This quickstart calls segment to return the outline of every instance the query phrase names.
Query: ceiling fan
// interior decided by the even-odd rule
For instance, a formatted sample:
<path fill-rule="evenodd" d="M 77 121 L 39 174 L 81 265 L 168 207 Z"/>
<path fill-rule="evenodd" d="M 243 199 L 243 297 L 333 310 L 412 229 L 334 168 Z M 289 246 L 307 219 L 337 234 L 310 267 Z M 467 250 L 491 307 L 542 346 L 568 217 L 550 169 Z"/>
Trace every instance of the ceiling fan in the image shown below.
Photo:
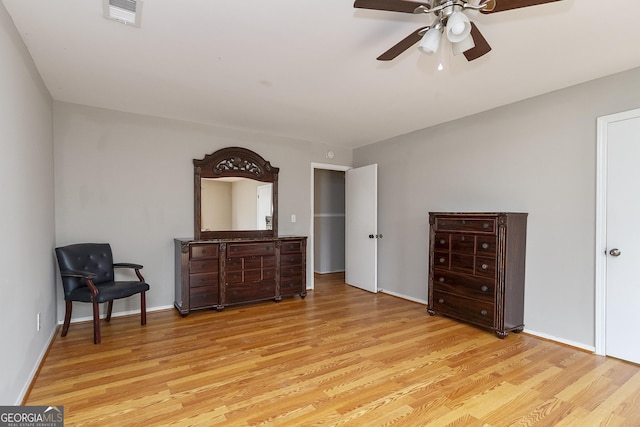
<path fill-rule="evenodd" d="M 463 53 L 468 61 L 474 60 L 491 51 L 491 47 L 473 22 L 464 14 L 464 10 L 477 10 L 485 14 L 538 5 L 561 0 L 481 0 L 477 5 L 467 0 L 429 0 L 418 2 L 403 0 L 355 0 L 354 7 L 358 8 L 417 14 L 433 14 L 435 21 L 430 25 L 419 28 L 378 57 L 379 61 L 390 61 L 415 44 L 419 42 L 419 49 L 426 53 L 435 53 L 438 49 L 442 38 L 450 41 L 453 54 L 457 55 Z"/>

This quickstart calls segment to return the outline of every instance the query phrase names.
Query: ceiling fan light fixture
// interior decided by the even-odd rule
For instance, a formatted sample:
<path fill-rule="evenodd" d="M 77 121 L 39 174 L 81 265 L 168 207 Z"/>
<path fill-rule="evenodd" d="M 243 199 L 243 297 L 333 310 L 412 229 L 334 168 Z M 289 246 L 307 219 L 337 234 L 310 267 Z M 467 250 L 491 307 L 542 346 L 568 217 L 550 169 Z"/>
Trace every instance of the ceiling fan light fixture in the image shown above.
<path fill-rule="evenodd" d="M 419 50 L 424 53 L 431 54 L 435 53 L 438 49 L 442 35 L 439 27 L 437 26 L 427 31 L 421 40 L 418 46 Z"/>
<path fill-rule="evenodd" d="M 453 43 L 457 43 L 462 41 L 466 39 L 469 35 L 471 31 L 471 24 L 469 19 L 464 13 L 460 12 L 453 12 L 449 17 L 447 21 L 446 28 L 446 35 L 449 41 Z"/>
<path fill-rule="evenodd" d="M 465 39 L 459 42 L 452 43 L 452 51 L 454 55 L 458 55 L 463 53 L 470 49 L 474 48 L 475 47 L 475 43 L 471 34 L 469 34 Z"/>

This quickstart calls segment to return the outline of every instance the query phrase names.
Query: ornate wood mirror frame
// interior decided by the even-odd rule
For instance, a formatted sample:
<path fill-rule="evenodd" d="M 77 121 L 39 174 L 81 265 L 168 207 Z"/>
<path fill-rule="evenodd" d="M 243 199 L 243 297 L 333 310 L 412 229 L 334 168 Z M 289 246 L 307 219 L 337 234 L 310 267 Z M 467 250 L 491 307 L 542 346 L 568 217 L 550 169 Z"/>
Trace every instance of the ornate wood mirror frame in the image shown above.
<path fill-rule="evenodd" d="M 271 166 L 270 162 L 251 150 L 239 147 L 228 147 L 207 155 L 202 159 L 194 159 L 194 240 L 202 240 L 222 238 L 256 238 L 277 237 L 278 215 L 278 176 L 279 168 Z M 202 178 L 224 178 L 226 177 L 235 177 L 248 178 L 259 181 L 272 184 L 272 226 L 270 230 L 202 230 Z"/>

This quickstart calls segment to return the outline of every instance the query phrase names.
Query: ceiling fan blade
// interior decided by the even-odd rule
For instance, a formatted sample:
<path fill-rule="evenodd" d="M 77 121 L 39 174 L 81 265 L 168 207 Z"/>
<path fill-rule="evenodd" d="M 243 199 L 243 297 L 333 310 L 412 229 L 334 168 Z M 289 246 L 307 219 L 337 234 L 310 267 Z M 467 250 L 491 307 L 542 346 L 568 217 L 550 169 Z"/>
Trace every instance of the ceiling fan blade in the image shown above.
<path fill-rule="evenodd" d="M 493 13 L 520 8 L 533 6 L 553 2 L 561 0 L 491 0 L 487 6 L 481 12 L 486 14 Z"/>
<path fill-rule="evenodd" d="M 425 32 L 430 28 L 429 26 L 420 28 L 409 35 L 385 52 L 376 59 L 382 61 L 389 61 L 395 58 L 409 48 L 419 41 L 420 41 Z"/>
<path fill-rule="evenodd" d="M 355 0 L 354 4 L 354 8 L 358 8 L 378 10 L 400 12 L 409 13 L 413 13 L 418 7 L 422 5 L 421 3 L 401 0 Z"/>
<path fill-rule="evenodd" d="M 482 56 L 491 51 L 491 47 L 488 43 L 475 24 L 476 23 L 471 22 L 471 35 L 474 41 L 475 47 L 472 48 L 464 52 L 464 55 L 468 61 L 472 61 Z"/>

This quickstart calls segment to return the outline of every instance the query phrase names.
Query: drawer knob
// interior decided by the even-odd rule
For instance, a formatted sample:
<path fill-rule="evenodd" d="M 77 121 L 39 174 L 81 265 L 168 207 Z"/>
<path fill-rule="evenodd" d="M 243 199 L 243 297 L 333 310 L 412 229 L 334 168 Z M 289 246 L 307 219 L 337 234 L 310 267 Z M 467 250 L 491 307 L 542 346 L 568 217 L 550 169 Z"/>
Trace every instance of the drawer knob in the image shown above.
<path fill-rule="evenodd" d="M 441 245 L 443 245 L 447 242 L 443 239 L 441 239 L 440 242 Z"/>
<path fill-rule="evenodd" d="M 484 229 L 488 229 L 489 228 L 489 224 L 488 223 L 484 223 L 483 226 Z"/>
<path fill-rule="evenodd" d="M 487 292 L 488 290 L 488 286 L 484 285 L 481 287 L 481 289 L 483 292 Z"/>
<path fill-rule="evenodd" d="M 446 258 L 443 257 L 439 258 L 439 262 L 442 263 L 446 262 L 445 261 L 445 259 Z"/>
<path fill-rule="evenodd" d="M 483 249 L 487 249 L 489 248 L 489 244 L 487 243 L 483 243 L 482 246 Z"/>
<path fill-rule="evenodd" d="M 437 301 L 441 304 L 442 304 L 446 301 L 442 298 L 441 298 Z"/>
<path fill-rule="evenodd" d="M 440 283 L 444 283 L 445 281 L 444 277 L 441 277 L 438 279 Z"/>
<path fill-rule="evenodd" d="M 485 309 L 481 310 L 480 314 L 483 316 L 486 316 L 488 314 L 487 310 L 483 310 Z"/>
<path fill-rule="evenodd" d="M 481 268 L 484 270 L 487 270 L 489 266 L 486 264 L 482 264 Z"/>

